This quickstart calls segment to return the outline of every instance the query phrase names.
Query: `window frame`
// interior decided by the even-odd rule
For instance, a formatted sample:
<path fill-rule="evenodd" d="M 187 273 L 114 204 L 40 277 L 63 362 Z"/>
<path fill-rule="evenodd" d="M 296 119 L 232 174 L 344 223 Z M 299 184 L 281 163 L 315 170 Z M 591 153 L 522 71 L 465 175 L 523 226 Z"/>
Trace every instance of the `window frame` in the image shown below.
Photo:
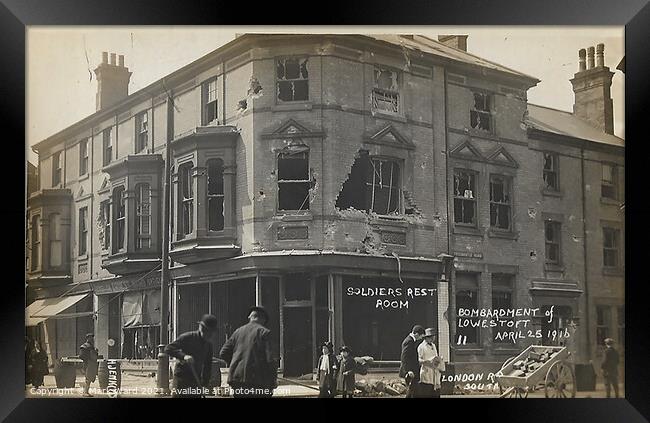
<path fill-rule="evenodd" d="M 274 61 L 275 68 L 274 72 L 275 80 L 275 96 L 276 104 L 289 104 L 309 102 L 310 100 L 309 89 L 310 85 L 309 80 L 309 61 L 310 57 L 305 55 L 294 55 L 290 56 L 284 56 L 276 57 Z M 280 79 L 279 74 L 279 65 L 280 61 L 284 61 L 285 76 L 286 74 L 286 60 L 298 60 L 298 78 L 286 79 L 288 78 Z M 292 100 L 284 100 L 280 98 L 280 83 L 287 82 L 294 84 L 293 90 L 294 94 Z M 302 99 L 295 99 L 295 81 L 306 81 L 306 98 Z M 307 75 L 307 77 L 303 77 L 301 68 L 303 61 Z"/>
<path fill-rule="evenodd" d="M 42 241 L 41 226 L 41 214 L 36 214 L 31 217 L 31 240 L 30 238 L 31 246 L 30 270 L 35 271 L 39 269 L 41 265 L 41 245 Z M 36 257 L 36 260 L 33 259 Z"/>
<path fill-rule="evenodd" d="M 373 180 L 371 183 L 367 178 L 364 184 L 366 187 L 366 211 L 369 213 L 374 213 L 380 216 L 387 216 L 391 217 L 396 215 L 400 216 L 404 214 L 403 207 L 404 203 L 403 199 L 402 178 L 402 160 L 392 157 L 378 155 L 372 156 L 368 156 L 370 166 L 367 167 L 368 172 L 372 172 Z M 376 170 L 375 161 L 380 161 L 380 168 L 382 167 L 381 163 L 386 162 L 391 163 L 391 178 L 394 173 L 392 170 L 396 165 L 397 169 L 397 187 L 394 186 L 391 179 L 388 186 L 389 193 L 396 189 L 398 198 L 397 203 L 397 211 L 395 212 L 379 213 L 374 210 L 375 203 L 374 202 L 376 188 L 383 189 L 383 180 L 376 184 L 375 182 L 375 178 L 377 174 Z M 390 196 L 386 207 L 390 209 Z M 380 179 L 382 177 L 380 169 Z M 365 176 L 369 178 L 369 174 Z"/>
<path fill-rule="evenodd" d="M 218 79 L 216 75 L 207 79 L 201 83 L 201 126 L 219 125 L 218 110 L 218 103 L 219 105 L 218 96 L 219 91 L 218 88 Z M 208 112 L 211 107 L 214 107 L 214 118 L 210 121 L 208 121 Z M 214 92 L 214 101 L 208 101 L 211 92 Z M 214 90 L 210 91 L 210 84 L 214 82 Z"/>
<path fill-rule="evenodd" d="M 207 208 L 206 212 L 207 220 L 207 227 L 209 232 L 222 232 L 225 228 L 225 190 L 224 167 L 224 161 L 220 158 L 211 158 L 206 161 L 207 174 L 206 195 L 207 200 L 206 203 Z M 210 213 L 211 209 L 210 204 L 215 201 L 217 202 L 221 201 L 221 227 L 213 230 L 213 219 L 217 218 Z M 211 177 L 214 176 L 221 179 L 220 183 L 217 182 L 217 186 L 221 186 L 221 192 L 211 193 L 210 189 L 211 187 Z M 211 175 L 211 167 L 212 163 L 217 163 L 217 175 Z"/>
<path fill-rule="evenodd" d="M 490 223 L 490 229 L 495 231 L 506 232 L 513 232 L 514 228 L 513 218 L 513 207 L 514 203 L 513 198 L 513 179 L 511 176 L 494 173 L 489 175 L 489 189 Z M 509 211 L 508 214 L 508 228 L 504 228 L 497 226 L 492 223 L 492 210 L 493 206 L 497 207 L 497 211 L 499 206 L 507 206 Z M 501 178 L 506 186 L 504 190 L 504 196 L 507 195 L 509 199 L 508 203 L 493 200 L 492 195 L 493 191 L 492 188 L 493 180 L 497 178 Z M 497 222 L 498 224 L 498 217 Z"/>
<path fill-rule="evenodd" d="M 371 107 L 373 111 L 392 115 L 402 116 L 403 112 L 402 97 L 401 93 L 403 73 L 396 69 L 386 66 L 375 64 L 373 68 L 373 84 L 371 92 Z M 378 86 L 378 78 L 382 72 L 392 72 L 395 76 L 395 86 L 388 89 Z M 378 102 L 376 96 L 376 95 L 383 96 L 385 100 L 391 96 L 395 96 L 395 103 L 397 110 L 395 111 L 382 109 L 377 107 Z"/>
<path fill-rule="evenodd" d="M 562 256 L 561 227 L 562 223 L 558 221 L 548 219 L 544 221 L 544 229 L 545 251 L 545 263 L 551 265 L 555 265 L 557 266 L 562 264 Z M 549 252 L 549 248 L 554 246 L 558 247 L 557 248 L 557 260 L 551 260 Z M 547 235 L 549 226 L 553 234 L 557 239 L 548 241 Z"/>
<path fill-rule="evenodd" d="M 112 200 L 108 199 L 100 202 L 100 215 L 103 222 L 104 228 L 104 237 L 101 243 L 101 251 L 111 251 L 111 239 L 112 221 L 111 223 L 112 215 L 112 206 L 111 201 Z"/>
<path fill-rule="evenodd" d="M 88 139 L 84 139 L 79 142 L 79 176 L 83 176 L 88 174 L 88 163 L 89 159 L 88 146 Z"/>
<path fill-rule="evenodd" d="M 135 117 L 135 152 L 136 154 L 147 150 L 149 145 L 149 129 L 148 110 L 138 113 Z"/>
<path fill-rule="evenodd" d="M 135 200 L 136 205 L 135 212 L 135 251 L 150 249 L 152 244 L 152 215 L 151 211 L 152 203 L 151 187 L 149 183 L 143 182 L 135 185 Z M 143 229 L 145 221 L 147 222 L 148 232 L 144 234 Z M 142 210 L 144 204 L 148 205 L 148 212 L 144 213 Z M 142 243 L 146 240 L 146 244 Z M 144 201 L 146 198 L 146 204 Z"/>
<path fill-rule="evenodd" d="M 86 256 L 88 252 L 88 209 L 87 205 L 79 208 L 78 215 L 78 256 Z"/>
<path fill-rule="evenodd" d="M 473 170 L 461 168 L 455 168 L 453 175 L 453 185 L 452 189 L 454 190 L 453 194 L 454 220 L 454 225 L 466 227 L 477 228 L 478 226 L 478 207 L 479 203 L 478 198 L 478 183 L 479 173 Z M 456 200 L 463 201 L 472 201 L 474 205 L 473 223 L 456 222 Z M 463 196 L 456 196 L 456 179 L 459 173 L 464 173 L 468 175 L 473 179 L 474 185 L 472 192 L 473 198 L 467 198 Z"/>
<path fill-rule="evenodd" d="M 611 337 L 611 332 L 613 327 L 612 316 L 612 306 L 605 304 L 598 304 L 595 306 L 596 318 L 596 340 L 597 346 L 602 347 L 604 339 Z M 605 322 L 601 324 L 600 316 L 600 311 L 604 311 L 607 316 L 603 315 Z M 604 330 L 605 335 L 599 337 L 599 333 L 602 333 Z"/>
<path fill-rule="evenodd" d="M 618 166 L 613 163 L 606 162 L 601 164 L 601 198 L 612 200 L 618 200 Z M 611 170 L 611 181 L 604 180 L 605 167 L 609 167 Z M 605 195 L 604 190 L 607 189 L 611 189 L 611 195 Z"/>
<path fill-rule="evenodd" d="M 126 195 L 126 190 L 124 186 L 118 186 L 113 189 L 111 203 L 113 207 L 111 211 L 112 225 L 111 245 L 110 245 L 112 253 L 115 254 L 126 251 L 127 245 L 126 235 L 127 231 L 126 224 L 126 203 L 125 199 Z"/>
<path fill-rule="evenodd" d="M 458 311 L 459 307 L 458 302 L 458 296 L 461 292 L 472 291 L 476 297 L 476 303 L 474 307 L 477 309 L 481 309 L 482 305 L 480 285 L 481 285 L 481 273 L 473 272 L 457 272 L 456 279 L 456 288 L 454 294 L 454 299 L 456 308 L 455 312 L 457 317 L 459 315 Z M 457 339 L 461 335 L 459 331 L 462 329 L 476 331 L 476 341 L 472 342 L 468 341 L 458 346 L 461 349 L 483 348 L 482 333 L 481 326 L 458 328 L 458 320 L 456 320 L 455 336 Z M 471 278 L 471 282 L 467 282 L 469 278 L 463 277 L 468 274 Z M 478 317 L 474 318 L 470 317 L 463 317 L 469 319 L 481 319 Z"/>
<path fill-rule="evenodd" d="M 102 132 L 102 160 L 103 166 L 107 166 L 112 162 L 113 158 L 113 130 L 112 126 L 105 128 Z"/>
<path fill-rule="evenodd" d="M 559 153 L 546 151 L 542 153 L 543 165 L 543 170 L 542 174 L 544 185 L 544 189 L 548 191 L 555 192 L 560 192 L 559 160 Z M 555 180 L 555 186 L 553 187 L 548 185 L 547 179 L 547 175 L 552 175 Z M 547 156 L 551 158 L 554 166 L 550 169 L 546 169 L 546 158 Z"/>
<path fill-rule="evenodd" d="M 52 156 L 52 186 L 54 187 L 62 183 L 62 166 L 61 161 L 62 151 L 56 151 Z"/>
<path fill-rule="evenodd" d="M 495 293 L 506 293 L 510 294 L 510 308 L 516 308 L 516 275 L 504 273 L 491 273 L 491 287 L 492 291 L 491 293 L 492 309 L 495 309 L 494 300 Z M 511 344 L 511 340 L 507 338 L 499 340 L 495 340 L 495 334 L 504 330 L 495 326 L 496 332 L 493 329 L 492 338 L 492 342 L 499 345 Z M 496 285 L 494 280 L 499 277 L 508 278 L 508 287 L 504 284 Z M 501 319 L 504 320 L 514 320 L 514 318 L 506 318 Z"/>
<path fill-rule="evenodd" d="M 179 166 L 179 196 L 178 196 L 180 212 L 178 213 L 179 225 L 179 239 L 183 239 L 191 235 L 194 231 L 194 199 L 196 195 L 194 191 L 193 176 L 193 172 L 194 166 L 192 162 L 184 163 Z M 185 196 L 186 192 L 185 193 L 187 187 L 187 193 L 191 195 L 188 197 Z"/>
<path fill-rule="evenodd" d="M 311 191 L 311 185 L 312 181 L 310 163 L 310 151 L 307 147 L 296 152 L 293 152 L 284 150 L 279 152 L 276 157 L 277 175 L 277 204 L 276 208 L 278 212 L 310 213 Z M 295 184 L 307 185 L 307 195 L 298 209 L 289 209 L 281 208 L 281 202 L 280 200 L 282 188 L 285 184 L 288 186 Z M 307 175 L 307 179 L 280 179 L 280 161 L 283 157 L 285 160 L 299 160 L 298 155 L 306 155 L 306 158 L 302 158 L 302 160 L 306 160 Z M 306 205 L 306 209 L 302 207 Z"/>
<path fill-rule="evenodd" d="M 472 102 L 469 111 L 469 125 L 472 130 L 479 131 L 490 134 L 494 134 L 495 130 L 494 120 L 494 94 L 485 91 L 477 90 L 472 90 Z M 485 109 L 480 109 L 476 108 L 476 95 L 484 96 Z M 479 117 L 486 114 L 488 117 L 488 129 L 481 128 Z M 473 115 L 476 115 L 476 126 L 472 126 Z"/>
<path fill-rule="evenodd" d="M 52 268 L 57 268 L 63 265 L 64 261 L 64 257 L 63 246 L 61 220 L 61 213 L 57 212 L 53 212 L 48 217 L 49 225 L 48 238 L 49 266 Z M 53 256 L 52 252 L 57 249 L 53 247 L 58 243 L 59 244 L 60 260 L 59 264 L 54 264 Z"/>
<path fill-rule="evenodd" d="M 610 269 L 619 269 L 621 265 L 621 232 L 619 228 L 612 227 L 606 226 L 602 226 L 602 235 L 603 239 L 602 243 L 603 249 L 603 268 Z M 614 238 L 614 246 L 606 246 L 606 232 L 611 232 Z M 614 252 L 613 258 L 614 257 L 616 261 L 614 265 L 608 265 L 605 258 L 608 252 Z"/>

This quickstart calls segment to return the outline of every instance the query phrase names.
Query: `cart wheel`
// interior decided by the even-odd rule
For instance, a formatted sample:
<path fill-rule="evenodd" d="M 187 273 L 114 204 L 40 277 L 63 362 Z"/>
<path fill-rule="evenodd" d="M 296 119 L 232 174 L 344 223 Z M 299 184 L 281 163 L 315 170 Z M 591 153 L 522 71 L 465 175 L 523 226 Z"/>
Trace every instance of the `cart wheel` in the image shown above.
<path fill-rule="evenodd" d="M 501 368 L 502 369 L 505 367 L 517 357 L 518 356 L 515 356 L 508 358 L 503 364 Z M 501 385 L 499 382 L 499 387 L 500 395 L 504 395 L 502 394 L 506 391 L 505 390 Z"/>
<path fill-rule="evenodd" d="M 528 388 L 516 387 L 511 387 L 513 388 L 508 388 L 506 395 L 503 397 L 508 398 L 527 398 L 529 393 Z"/>
<path fill-rule="evenodd" d="M 546 398 L 574 398 L 576 391 L 575 376 L 572 367 L 567 363 L 563 361 L 558 361 L 550 367 L 547 373 L 545 383 L 545 394 Z"/>

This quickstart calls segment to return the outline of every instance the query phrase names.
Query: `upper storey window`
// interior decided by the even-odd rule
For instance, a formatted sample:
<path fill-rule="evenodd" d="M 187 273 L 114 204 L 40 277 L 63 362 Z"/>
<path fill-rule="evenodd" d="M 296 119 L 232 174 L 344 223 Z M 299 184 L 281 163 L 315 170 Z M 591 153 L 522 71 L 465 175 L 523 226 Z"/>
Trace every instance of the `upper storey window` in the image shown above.
<path fill-rule="evenodd" d="M 553 191 L 559 191 L 558 163 L 559 165 L 558 155 L 554 153 L 543 153 L 543 177 L 546 189 Z"/>
<path fill-rule="evenodd" d="M 85 175 L 88 171 L 88 140 L 86 139 L 79 142 L 79 175 L 81 176 Z"/>
<path fill-rule="evenodd" d="M 208 213 L 208 229 L 211 231 L 220 231 L 224 229 L 224 188 L 223 161 L 220 159 L 211 159 L 207 161 L 208 177 L 207 191 Z"/>
<path fill-rule="evenodd" d="M 490 102 L 491 104 L 491 96 L 484 93 L 475 92 L 473 95 L 474 102 L 473 106 L 470 110 L 470 123 L 472 128 L 492 132 L 492 120 Z"/>
<path fill-rule="evenodd" d="M 56 152 L 58 153 L 54 153 L 52 160 L 52 186 L 60 185 L 61 181 L 62 172 L 61 161 L 61 152 Z"/>
<path fill-rule="evenodd" d="M 193 217 L 193 210 L 194 194 L 192 172 L 193 167 L 191 163 L 179 166 L 179 179 L 181 207 L 181 211 L 179 214 L 179 224 L 182 237 L 192 233 L 194 224 Z"/>
<path fill-rule="evenodd" d="M 36 270 L 40 265 L 40 255 L 41 251 L 40 244 L 41 244 L 40 237 L 40 215 L 36 215 L 32 217 L 31 234 L 31 270 Z"/>
<path fill-rule="evenodd" d="M 376 67 L 374 70 L 374 85 L 372 93 L 372 108 L 377 111 L 392 113 L 396 114 L 400 113 L 399 75 L 398 72 L 382 68 Z"/>
<path fill-rule="evenodd" d="M 113 137 L 112 128 L 109 127 L 104 130 L 102 135 L 103 139 L 103 166 L 106 166 L 111 163 L 113 154 Z"/>
<path fill-rule="evenodd" d="M 218 123 L 217 112 L 218 101 L 217 100 L 217 78 L 215 77 L 205 81 L 202 85 L 202 125 L 206 126 L 209 125 L 213 125 Z"/>
<path fill-rule="evenodd" d="M 511 183 L 510 178 L 500 175 L 490 175 L 490 227 L 505 230 L 512 230 L 511 221 L 512 208 L 511 189 L 510 191 Z"/>
<path fill-rule="evenodd" d="M 124 187 L 116 187 L 113 192 L 113 213 L 112 213 L 114 221 L 112 225 L 114 233 L 112 237 L 113 241 L 112 248 L 114 254 L 125 249 L 126 214 L 125 201 L 125 191 Z"/>
<path fill-rule="evenodd" d="M 400 185 L 400 170 L 399 165 L 396 161 L 382 158 L 370 158 L 370 164 L 368 178 L 366 183 L 367 187 L 366 196 L 367 210 L 382 215 L 399 214 L 401 194 Z"/>
<path fill-rule="evenodd" d="M 309 210 L 310 196 L 309 157 L 308 151 L 301 151 L 297 152 L 284 152 L 279 154 L 278 159 L 278 209 L 284 211 Z"/>
<path fill-rule="evenodd" d="M 602 168 L 601 197 L 616 200 L 617 198 L 617 170 L 616 166 L 611 164 L 603 163 Z"/>
<path fill-rule="evenodd" d="M 147 149 L 148 145 L 148 134 L 149 130 L 148 119 L 148 114 L 146 110 L 136 116 L 136 139 L 135 152 L 138 153 Z"/>
<path fill-rule="evenodd" d="M 309 84 L 308 70 L 307 68 L 308 58 L 283 58 L 277 60 L 276 65 L 277 93 L 277 97 L 280 102 L 305 101 L 309 100 L 308 90 Z"/>
<path fill-rule="evenodd" d="M 477 221 L 476 216 L 477 215 L 476 198 L 476 174 L 472 172 L 464 170 L 456 170 L 454 173 L 454 221 L 456 224 L 476 226 Z"/>

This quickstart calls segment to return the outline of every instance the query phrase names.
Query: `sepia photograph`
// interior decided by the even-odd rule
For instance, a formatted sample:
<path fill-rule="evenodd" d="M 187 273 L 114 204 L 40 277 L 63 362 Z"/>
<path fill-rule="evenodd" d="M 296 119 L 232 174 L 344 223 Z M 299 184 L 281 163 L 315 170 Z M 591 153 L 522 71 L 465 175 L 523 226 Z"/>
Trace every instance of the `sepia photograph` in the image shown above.
<path fill-rule="evenodd" d="M 263 398 L 625 398 L 625 27 L 612 26 L 33 26 L 25 27 L 26 146 L 25 309 L 25 398 Z"/>

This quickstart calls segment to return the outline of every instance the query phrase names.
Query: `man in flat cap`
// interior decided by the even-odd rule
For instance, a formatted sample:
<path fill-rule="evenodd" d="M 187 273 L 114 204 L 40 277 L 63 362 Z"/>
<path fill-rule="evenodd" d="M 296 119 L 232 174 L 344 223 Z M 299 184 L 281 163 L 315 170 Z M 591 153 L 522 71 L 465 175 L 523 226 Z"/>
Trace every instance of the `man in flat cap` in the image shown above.
<path fill-rule="evenodd" d="M 618 380 L 618 371 L 619 355 L 614 346 L 614 340 L 610 338 L 604 339 L 605 349 L 604 359 L 601 366 L 603 372 L 604 382 L 606 390 L 606 394 L 607 398 L 610 398 L 611 392 L 611 387 L 613 386 L 616 399 L 619 397 Z"/>
<path fill-rule="evenodd" d="M 98 350 L 94 345 L 94 334 L 89 332 L 86 336 L 86 342 L 80 346 L 79 358 L 83 361 L 83 368 L 85 376 L 85 382 L 83 388 L 83 397 L 93 397 L 89 392 L 90 384 L 95 381 L 98 371 Z"/>
<path fill-rule="evenodd" d="M 192 331 L 181 334 L 176 340 L 166 346 L 165 351 L 169 356 L 177 359 L 173 374 L 173 384 L 172 397 L 196 398 L 201 397 L 209 392 L 209 386 L 213 354 L 212 339 L 217 330 L 218 320 L 214 315 L 206 314 L 202 318 L 196 331 Z"/>
<path fill-rule="evenodd" d="M 236 329 L 221 349 L 220 357 L 230 365 L 228 383 L 233 390 L 234 398 L 251 397 L 271 397 L 277 385 L 277 361 L 272 351 L 270 330 L 265 326 L 268 322 L 268 314 L 263 307 L 251 307 L 248 315 L 249 323 Z"/>
<path fill-rule="evenodd" d="M 408 334 L 402 343 L 401 350 L 401 363 L 399 372 L 399 376 L 405 379 L 405 383 L 408 389 L 406 396 L 408 398 L 418 397 L 418 390 L 420 374 L 420 366 L 418 358 L 418 352 L 417 348 L 422 341 L 425 331 L 421 325 L 415 325 L 412 329 L 411 333 Z"/>

